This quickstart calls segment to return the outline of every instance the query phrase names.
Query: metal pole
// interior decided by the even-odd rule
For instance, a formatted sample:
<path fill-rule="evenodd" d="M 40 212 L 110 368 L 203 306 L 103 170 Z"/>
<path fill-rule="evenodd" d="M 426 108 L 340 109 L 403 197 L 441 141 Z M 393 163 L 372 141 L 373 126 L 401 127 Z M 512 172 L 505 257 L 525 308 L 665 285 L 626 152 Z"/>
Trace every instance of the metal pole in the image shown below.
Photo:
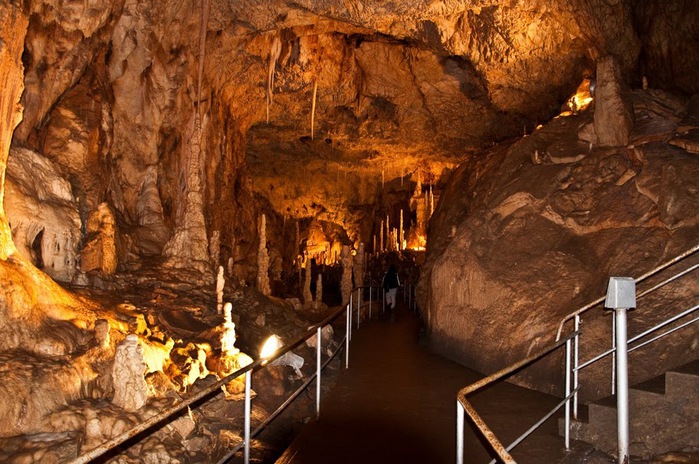
<path fill-rule="evenodd" d="M 456 464 L 463 464 L 464 454 L 464 419 L 465 413 L 464 409 L 457 399 L 457 418 L 456 457 Z"/>
<path fill-rule="evenodd" d="M 613 396 L 616 392 L 616 370 L 617 354 L 616 349 L 617 345 L 617 341 L 615 336 L 616 332 L 616 317 L 611 317 L 612 331 L 612 348 L 613 350 L 611 356 L 611 393 Z"/>
<path fill-rule="evenodd" d="M 618 444 L 618 462 L 621 464 L 627 464 L 629 461 L 629 423 L 628 400 L 628 392 L 627 321 L 627 308 L 615 308 L 617 360 L 616 365 L 617 389 L 617 410 Z"/>
<path fill-rule="evenodd" d="M 360 322 L 360 318 L 361 308 L 359 296 L 359 289 L 357 289 L 357 295 L 358 293 L 357 300 L 358 304 L 357 311 L 357 328 L 359 328 Z"/>
<path fill-rule="evenodd" d="M 567 398 L 565 405 L 565 446 L 566 450 L 570 450 L 570 429 L 571 423 L 570 419 L 571 407 L 570 403 L 571 399 L 569 398 L 571 390 L 571 341 L 569 338 L 566 342 L 565 361 L 565 396 Z"/>
<path fill-rule="evenodd" d="M 346 343 L 345 350 L 345 368 L 347 369 L 349 366 L 349 350 L 350 346 L 351 324 L 351 317 L 350 313 L 349 308 L 346 308 L 346 330 L 345 345 Z"/>
<path fill-rule="evenodd" d="M 316 415 L 318 419 L 320 415 L 321 384 L 321 342 L 322 344 L 321 335 L 321 327 L 317 327 L 317 353 L 316 391 Z"/>
<path fill-rule="evenodd" d="M 244 440 L 245 444 L 244 449 L 244 460 L 245 464 L 249 464 L 250 452 L 250 432 L 251 394 L 251 384 L 252 370 L 245 374 L 245 394 L 244 417 Z"/>
<path fill-rule="evenodd" d="M 372 288 L 370 285 L 369 290 L 369 318 L 371 321 L 372 309 Z"/>
<path fill-rule="evenodd" d="M 573 377 L 573 388 L 575 391 L 573 399 L 573 416 L 577 421 L 578 417 L 578 401 L 579 373 L 578 369 L 579 363 L 579 334 L 576 334 L 574 339 L 573 366 L 574 364 Z M 576 314 L 574 324 L 575 332 L 579 332 L 580 329 L 581 319 L 579 315 Z"/>

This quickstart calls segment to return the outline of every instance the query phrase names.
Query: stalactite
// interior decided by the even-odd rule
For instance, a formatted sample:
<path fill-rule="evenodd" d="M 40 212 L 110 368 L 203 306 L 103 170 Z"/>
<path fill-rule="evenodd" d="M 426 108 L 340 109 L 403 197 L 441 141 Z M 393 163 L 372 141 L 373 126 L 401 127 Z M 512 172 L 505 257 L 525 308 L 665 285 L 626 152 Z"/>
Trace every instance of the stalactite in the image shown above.
<path fill-rule="evenodd" d="M 199 46 L 198 80 L 197 85 L 197 113 L 201 115 L 200 109 L 201 97 L 201 86 L 203 77 L 205 53 L 206 49 L 206 41 L 208 22 L 210 7 L 210 0 L 202 0 L 202 9 L 200 25 Z"/>
<path fill-rule="evenodd" d="M 276 63 L 281 53 L 281 42 L 280 38 L 275 36 L 272 43 L 270 51 L 267 76 L 266 107 L 266 122 L 269 123 L 270 106 L 273 101 L 274 80 Z"/>
<path fill-rule="evenodd" d="M 311 140 L 315 139 L 314 138 L 314 129 L 315 113 L 316 107 L 317 89 L 318 85 L 317 78 L 314 82 L 313 92 L 312 103 L 311 124 Z"/>

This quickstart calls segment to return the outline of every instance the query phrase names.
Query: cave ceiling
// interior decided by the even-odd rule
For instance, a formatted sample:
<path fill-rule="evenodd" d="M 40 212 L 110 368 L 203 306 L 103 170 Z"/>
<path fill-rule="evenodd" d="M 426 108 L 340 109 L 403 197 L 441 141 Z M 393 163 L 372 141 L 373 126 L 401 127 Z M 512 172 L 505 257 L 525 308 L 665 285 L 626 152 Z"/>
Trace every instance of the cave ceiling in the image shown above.
<path fill-rule="evenodd" d="M 254 256 L 255 217 L 260 204 L 277 216 L 322 219 L 343 227 L 352 240 L 369 240 L 377 217 L 382 217 L 400 197 L 406 202 L 417 179 L 436 187 L 456 165 L 499 142 L 526 134 L 558 114 L 584 78 L 593 78 L 597 59 L 614 54 L 628 83 L 639 86 L 645 76 L 649 85 L 692 94 L 697 91 L 697 8 L 688 0 L 662 2 L 654 0 L 364 1 L 353 0 L 156 2 L 90 0 L 80 4 L 48 0 L 24 2 L 30 21 L 22 58 L 25 68 L 24 117 L 14 134 L 14 144 L 48 156 L 71 183 L 84 217 L 92 213 L 101 202 L 108 202 L 123 230 L 135 233 L 133 252 L 144 256 L 199 248 L 202 257 L 213 231 L 239 255 Z M 193 225 L 183 188 L 200 187 L 203 216 Z M 188 165 L 201 170 L 201 179 L 192 185 Z M 179 236 L 177 231 L 200 230 L 198 238 Z M 203 131 L 197 142 L 194 127 Z M 191 159 L 194 145 L 199 161 Z"/>

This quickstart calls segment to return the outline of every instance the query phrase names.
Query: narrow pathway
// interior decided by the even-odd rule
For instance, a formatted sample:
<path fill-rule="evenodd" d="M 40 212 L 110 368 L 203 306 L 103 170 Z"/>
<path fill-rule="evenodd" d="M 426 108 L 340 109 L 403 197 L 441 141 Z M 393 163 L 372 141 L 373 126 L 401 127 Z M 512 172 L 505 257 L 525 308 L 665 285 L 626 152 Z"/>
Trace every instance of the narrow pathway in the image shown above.
<path fill-rule="evenodd" d="M 309 423 L 276 463 L 283 464 L 455 463 L 456 394 L 458 390 L 483 376 L 430 352 L 418 342 L 419 320 L 406 310 L 399 307 L 394 321 L 384 319 L 366 324 L 354 332 L 350 352 L 350 369 L 340 374 L 333 390 L 321 401 L 321 419 Z M 492 428 L 509 440 L 513 439 L 537 420 L 547 408 L 558 402 L 554 397 L 502 383 L 475 396 L 474 403 Z M 562 438 L 557 436 L 556 419 L 552 420 L 513 453 L 520 464 L 559 462 L 565 455 Z M 465 462 L 488 463 L 490 454 L 467 424 Z"/>

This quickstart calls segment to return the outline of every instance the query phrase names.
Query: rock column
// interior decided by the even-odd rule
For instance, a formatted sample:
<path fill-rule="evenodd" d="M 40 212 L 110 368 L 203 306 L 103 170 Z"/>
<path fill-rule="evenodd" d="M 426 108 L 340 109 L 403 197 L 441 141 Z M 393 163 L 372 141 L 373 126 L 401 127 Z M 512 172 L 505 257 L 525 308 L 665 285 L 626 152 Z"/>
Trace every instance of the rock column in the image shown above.
<path fill-rule="evenodd" d="M 349 247 L 345 245 L 342 247 L 341 256 L 341 262 L 343 269 L 341 280 L 341 286 L 342 304 L 343 306 L 349 303 L 352 289 L 352 268 L 353 262 Z"/>
<path fill-rule="evenodd" d="M 268 273 L 269 267 L 269 256 L 266 245 L 266 218 L 263 213 L 261 216 L 259 239 L 258 258 L 258 264 L 257 287 L 262 294 L 269 296 L 271 292 Z"/>
<path fill-rule="evenodd" d="M 138 336 L 135 334 L 129 334 L 122 343 L 117 346 L 112 374 L 115 392 L 112 402 L 116 405 L 128 411 L 136 411 L 146 403 L 148 395 L 148 386 L 145 380 L 144 375 L 146 369 L 146 365 L 143 358 L 143 350 L 138 341 Z"/>

